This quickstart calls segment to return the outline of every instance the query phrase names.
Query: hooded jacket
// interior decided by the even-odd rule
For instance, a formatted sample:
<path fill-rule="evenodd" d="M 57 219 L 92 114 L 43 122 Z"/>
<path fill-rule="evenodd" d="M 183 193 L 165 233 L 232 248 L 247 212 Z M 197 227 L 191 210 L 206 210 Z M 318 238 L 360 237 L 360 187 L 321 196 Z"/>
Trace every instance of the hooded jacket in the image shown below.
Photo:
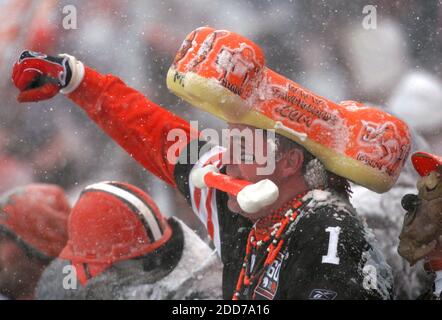
<path fill-rule="evenodd" d="M 75 289 L 69 289 L 73 286 L 66 287 L 67 276 L 70 264 L 69 260 L 55 259 L 44 272 L 37 286 L 36 293 L 36 298 L 40 300 L 71 300 L 148 300 L 171 299 L 221 299 L 221 275 L 222 265 L 214 251 L 183 223 L 175 218 L 170 218 L 169 222 L 173 231 L 172 239 L 163 246 L 161 250 L 145 256 L 116 263 L 106 271 L 91 279 L 83 286 L 78 282 Z"/>

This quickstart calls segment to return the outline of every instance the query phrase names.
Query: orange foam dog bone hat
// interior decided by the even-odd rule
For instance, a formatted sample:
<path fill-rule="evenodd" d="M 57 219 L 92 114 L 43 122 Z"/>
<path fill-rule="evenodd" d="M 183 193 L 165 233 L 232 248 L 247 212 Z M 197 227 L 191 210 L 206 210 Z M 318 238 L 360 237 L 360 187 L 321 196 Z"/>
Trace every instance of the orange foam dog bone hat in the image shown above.
<path fill-rule="evenodd" d="M 379 193 L 386 192 L 394 185 L 407 158 L 411 147 L 411 139 L 407 124 L 380 109 L 363 106 L 356 102 L 348 101 L 337 104 L 306 90 L 296 83 L 278 74 L 265 66 L 265 59 L 261 48 L 247 38 L 226 30 L 217 30 L 207 27 L 202 27 L 191 32 L 184 41 L 167 75 L 167 85 L 170 90 L 191 104 L 230 123 L 239 123 L 265 129 L 275 129 L 277 133 L 287 137 L 303 146 L 323 163 L 328 170 Z"/>

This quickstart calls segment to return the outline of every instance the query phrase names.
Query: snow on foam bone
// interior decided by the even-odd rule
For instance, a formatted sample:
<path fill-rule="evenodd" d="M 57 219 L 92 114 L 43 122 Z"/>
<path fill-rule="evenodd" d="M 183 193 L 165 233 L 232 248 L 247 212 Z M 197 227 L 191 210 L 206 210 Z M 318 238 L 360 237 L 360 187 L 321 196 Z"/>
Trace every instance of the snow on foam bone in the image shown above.
<path fill-rule="evenodd" d="M 275 130 L 280 129 L 298 138 L 302 141 L 304 141 L 307 139 L 307 135 L 306 133 L 302 133 L 292 129 L 286 126 L 279 121 L 278 120 L 275 124 L 274 128 Z"/>

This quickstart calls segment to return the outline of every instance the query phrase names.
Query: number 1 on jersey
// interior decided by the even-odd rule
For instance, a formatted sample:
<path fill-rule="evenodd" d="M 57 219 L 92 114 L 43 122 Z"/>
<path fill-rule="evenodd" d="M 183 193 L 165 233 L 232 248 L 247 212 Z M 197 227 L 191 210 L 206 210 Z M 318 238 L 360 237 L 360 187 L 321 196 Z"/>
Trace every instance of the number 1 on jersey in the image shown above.
<path fill-rule="evenodd" d="M 339 265 L 340 260 L 338 256 L 337 255 L 339 236 L 341 229 L 340 227 L 329 227 L 324 230 L 329 233 L 330 233 L 328 249 L 327 255 L 323 256 L 322 257 L 322 263 L 326 263 Z"/>

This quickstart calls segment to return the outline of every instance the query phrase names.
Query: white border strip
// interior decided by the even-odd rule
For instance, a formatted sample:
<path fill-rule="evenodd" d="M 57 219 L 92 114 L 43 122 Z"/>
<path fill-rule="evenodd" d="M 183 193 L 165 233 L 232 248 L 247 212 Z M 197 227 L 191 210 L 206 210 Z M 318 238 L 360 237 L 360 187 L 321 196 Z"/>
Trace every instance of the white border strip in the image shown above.
<path fill-rule="evenodd" d="M 85 191 L 89 190 L 90 191 L 94 190 L 103 191 L 116 196 L 128 202 L 134 206 L 141 214 L 141 218 L 146 221 L 153 235 L 155 242 L 162 238 L 162 233 L 158 224 L 150 208 L 137 197 L 129 192 L 116 186 L 111 185 L 106 183 L 97 183 L 86 187 Z"/>

